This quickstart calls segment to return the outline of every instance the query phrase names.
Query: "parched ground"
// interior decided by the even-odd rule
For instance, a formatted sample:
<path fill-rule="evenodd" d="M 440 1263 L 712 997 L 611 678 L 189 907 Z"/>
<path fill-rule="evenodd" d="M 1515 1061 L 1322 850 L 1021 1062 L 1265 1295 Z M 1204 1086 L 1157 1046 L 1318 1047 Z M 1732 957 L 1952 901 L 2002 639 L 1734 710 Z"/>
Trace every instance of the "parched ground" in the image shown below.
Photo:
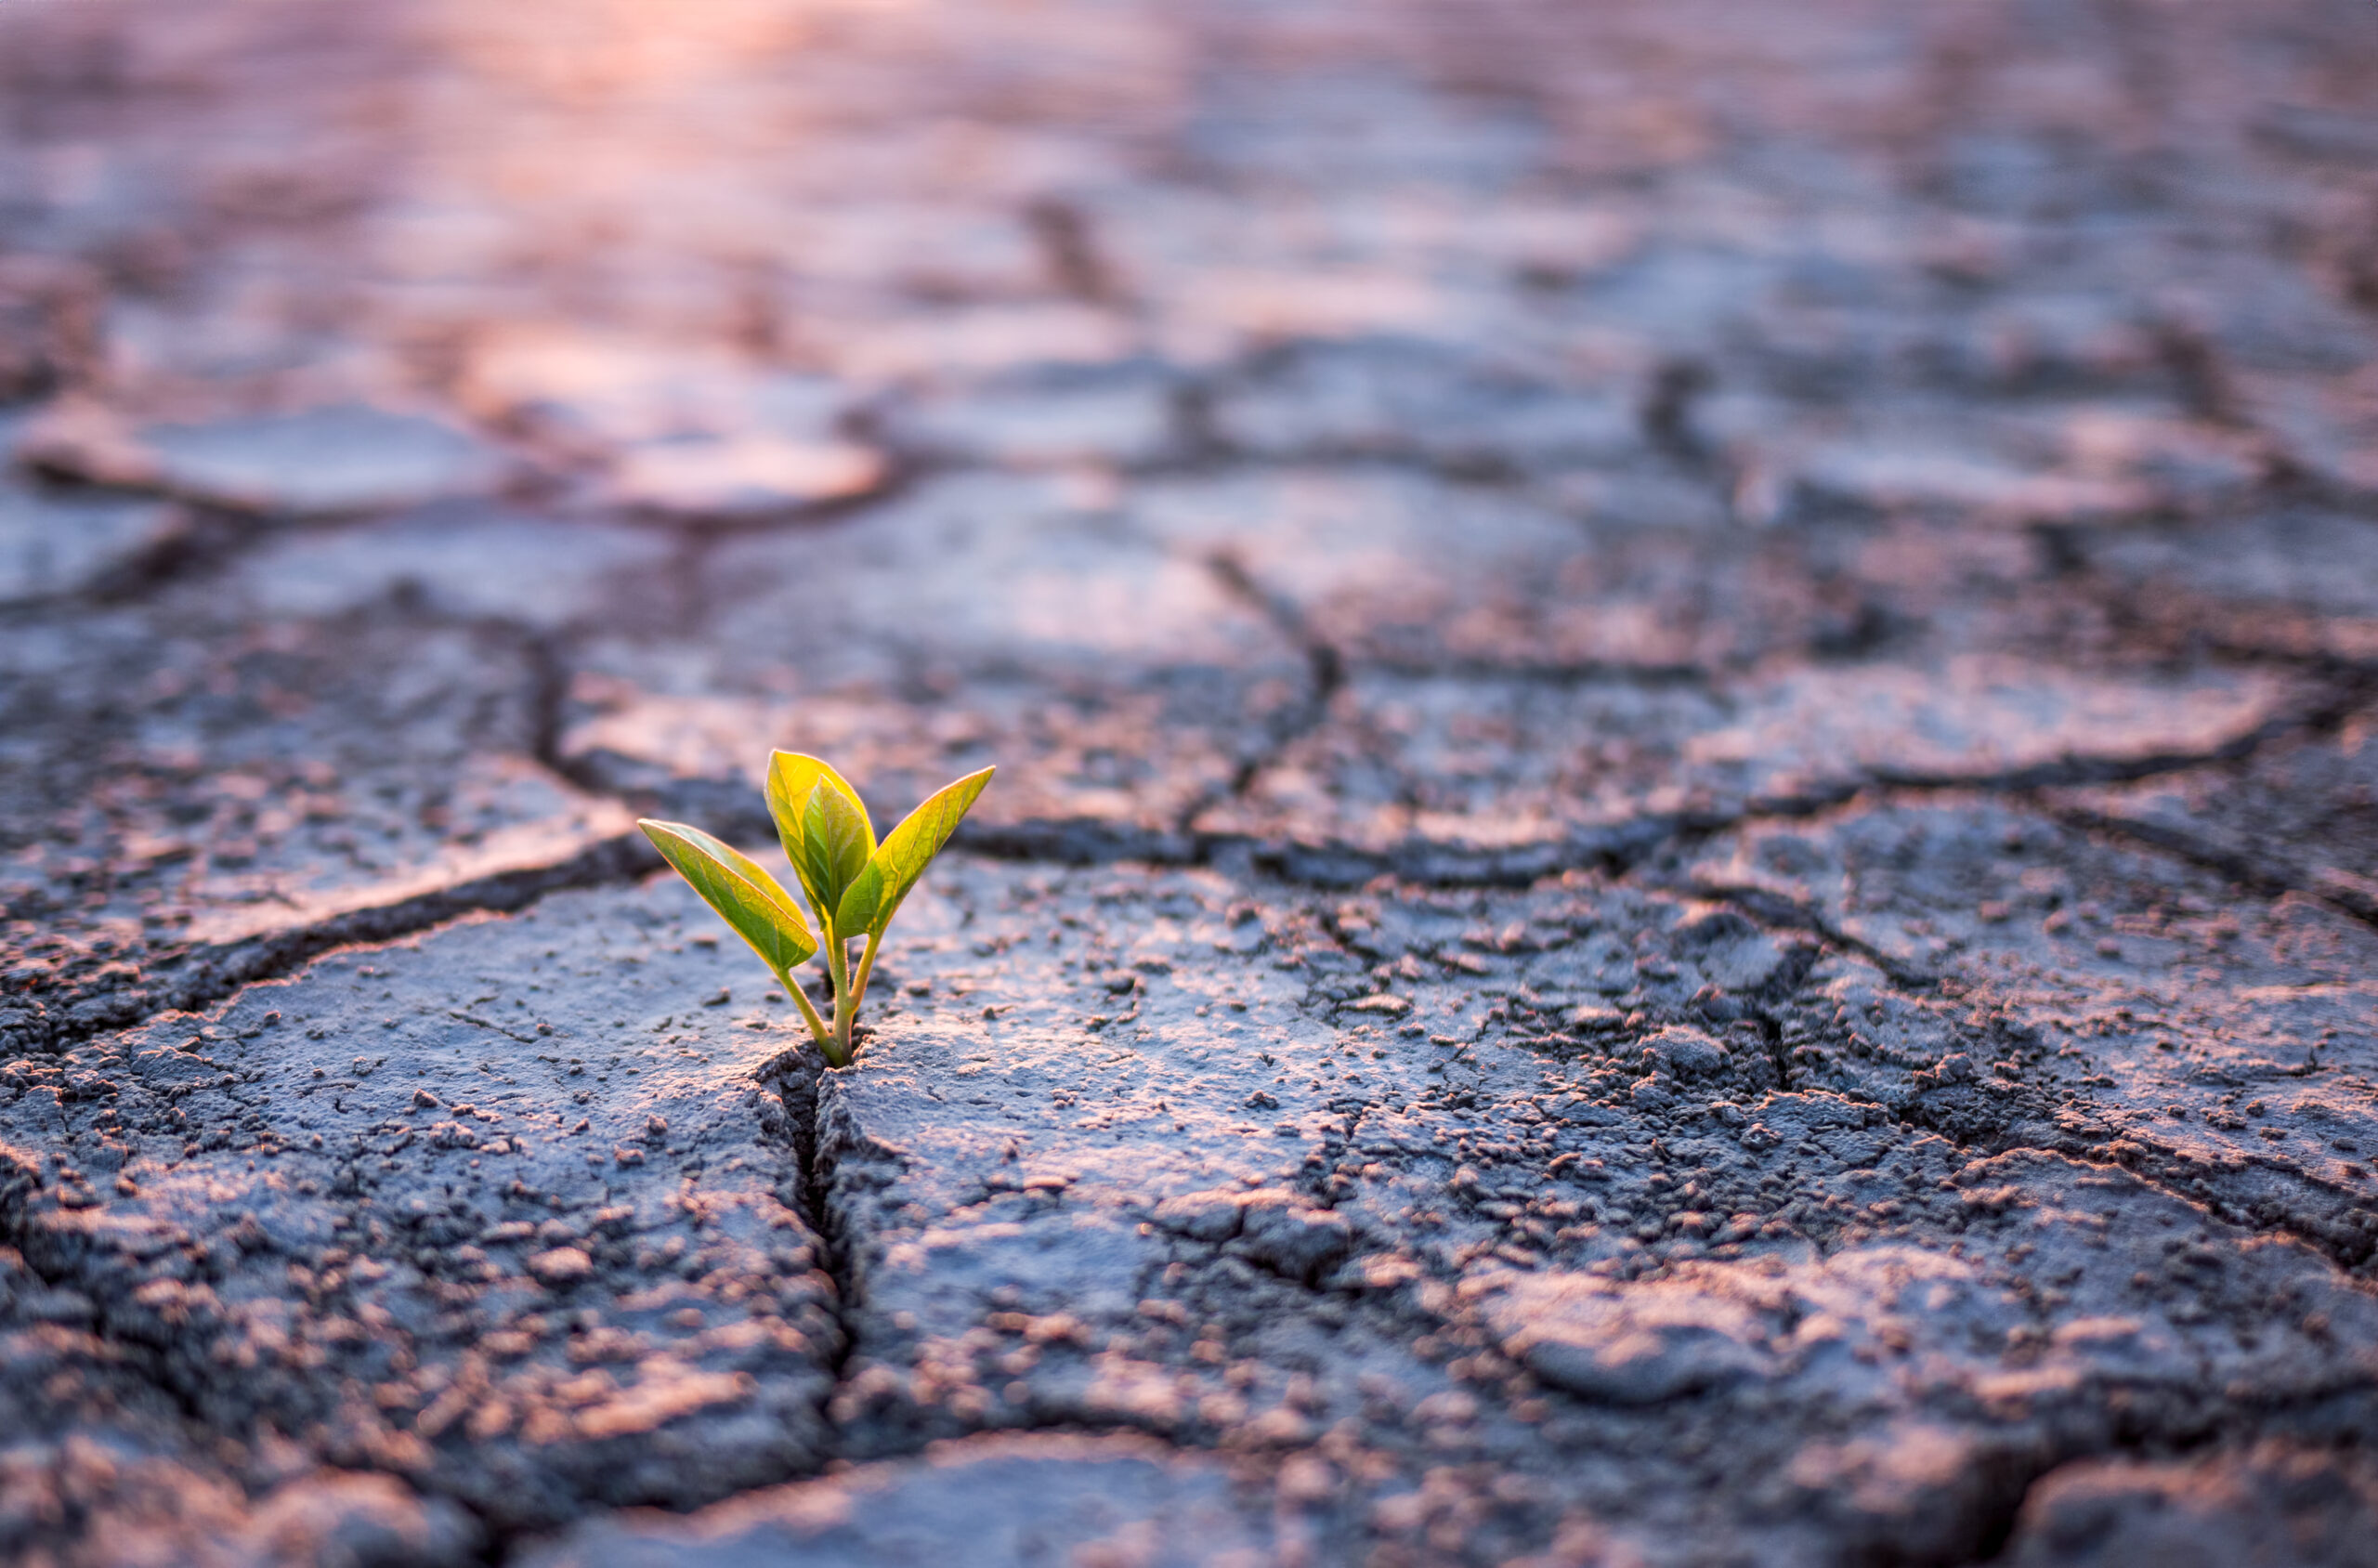
<path fill-rule="evenodd" d="M 2252 1568 L 2378 1559 L 2378 13 L 2364 0 L 702 0 L 701 4 L 0 0 L 0 1559 L 49 1568 L 837 1565 Z M 643 812 L 764 843 L 756 770 L 774 745 L 833 757 L 887 821 L 948 777 L 996 761 L 1000 777 L 895 930 L 860 1065 L 821 1074 L 764 972 L 633 832 Z"/>

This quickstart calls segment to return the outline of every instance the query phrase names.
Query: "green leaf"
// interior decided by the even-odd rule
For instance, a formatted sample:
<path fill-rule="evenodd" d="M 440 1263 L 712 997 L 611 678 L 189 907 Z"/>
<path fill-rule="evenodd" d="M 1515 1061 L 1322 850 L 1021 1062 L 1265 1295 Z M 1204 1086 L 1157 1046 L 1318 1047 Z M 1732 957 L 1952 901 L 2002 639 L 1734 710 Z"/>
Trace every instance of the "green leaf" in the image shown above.
<path fill-rule="evenodd" d="M 819 758 L 778 750 L 770 755 L 765 783 L 766 800 L 782 845 L 821 921 L 834 911 L 836 901 L 821 896 L 819 885 L 812 880 L 807 869 L 805 809 L 811 795 L 821 781 L 827 784 L 855 809 L 863 827 L 868 823 L 865 808 L 856 791 L 837 771 Z M 865 827 L 869 853 L 872 853 L 874 843 L 871 827 Z"/>
<path fill-rule="evenodd" d="M 789 986 L 789 972 L 812 956 L 818 945 L 794 901 L 766 870 L 738 851 L 695 828 L 644 818 L 638 824 L 664 857 Z"/>
<path fill-rule="evenodd" d="M 837 911 L 848 888 L 869 863 L 876 847 L 865 810 L 822 777 L 814 787 L 803 811 L 803 877 L 823 911 Z"/>
<path fill-rule="evenodd" d="M 926 800 L 886 837 L 838 903 L 836 930 L 852 936 L 863 932 L 880 937 L 933 858 L 942 849 L 996 770 L 986 768 L 949 784 Z"/>

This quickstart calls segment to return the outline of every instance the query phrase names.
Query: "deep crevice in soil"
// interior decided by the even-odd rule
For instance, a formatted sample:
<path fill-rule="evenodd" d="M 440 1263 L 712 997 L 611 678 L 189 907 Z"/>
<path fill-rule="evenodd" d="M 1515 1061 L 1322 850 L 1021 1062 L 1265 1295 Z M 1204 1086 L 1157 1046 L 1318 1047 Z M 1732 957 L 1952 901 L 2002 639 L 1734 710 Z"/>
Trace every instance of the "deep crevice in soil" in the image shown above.
<path fill-rule="evenodd" d="M 781 1060 L 769 1075 L 788 1114 L 798 1177 L 797 1209 L 815 1238 L 820 1264 L 834 1288 L 831 1308 L 839 1339 L 827 1369 L 830 1382 L 819 1407 L 820 1423 L 833 1450 L 823 1457 L 838 1458 L 844 1435 L 831 1405 L 846 1385 L 858 1350 L 856 1277 L 843 1228 L 828 1196 L 834 1171 L 821 1137 L 819 1104 L 826 1068 L 812 1050 L 803 1049 Z"/>

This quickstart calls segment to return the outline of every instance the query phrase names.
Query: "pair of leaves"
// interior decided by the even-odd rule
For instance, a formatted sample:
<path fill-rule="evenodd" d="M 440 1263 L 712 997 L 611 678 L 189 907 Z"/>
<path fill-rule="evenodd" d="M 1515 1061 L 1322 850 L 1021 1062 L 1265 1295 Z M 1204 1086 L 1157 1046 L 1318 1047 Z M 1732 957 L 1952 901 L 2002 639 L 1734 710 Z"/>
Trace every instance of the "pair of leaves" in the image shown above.
<path fill-rule="evenodd" d="M 770 759 L 765 793 L 786 853 L 829 940 L 882 935 L 898 908 L 992 777 L 991 767 L 961 778 L 932 795 L 878 845 L 863 803 L 836 771 L 818 759 L 778 751 Z M 662 855 L 789 987 L 790 971 L 815 954 L 821 942 L 790 895 L 764 868 L 723 842 L 690 826 L 644 819 L 638 824 Z"/>
<path fill-rule="evenodd" d="M 841 937 L 879 936 L 990 779 L 995 769 L 986 768 L 955 781 L 930 796 L 878 845 L 862 804 L 845 780 L 822 760 L 779 751 L 770 757 L 766 797 L 784 848 L 821 922 Z"/>

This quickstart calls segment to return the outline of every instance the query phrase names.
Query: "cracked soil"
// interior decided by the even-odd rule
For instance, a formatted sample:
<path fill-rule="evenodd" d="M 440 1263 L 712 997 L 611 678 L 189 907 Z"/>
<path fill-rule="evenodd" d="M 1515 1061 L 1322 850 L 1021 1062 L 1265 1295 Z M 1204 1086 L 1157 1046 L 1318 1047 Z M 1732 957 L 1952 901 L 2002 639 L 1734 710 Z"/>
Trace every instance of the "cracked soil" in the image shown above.
<path fill-rule="evenodd" d="M 2366 0 L 1240 3 L 706 0 L 695 6 L 0 4 L 0 1552 L 40 1568 L 726 1568 L 744 1563 L 1628 1568 L 2371 1568 L 2378 1553 L 2378 24 Z M 632 829 L 647 813 L 764 844 L 758 766 L 779 745 L 830 757 L 888 823 L 947 777 L 994 762 L 1000 777 L 893 930 L 852 1070 L 821 1071 L 788 1000 Z"/>

